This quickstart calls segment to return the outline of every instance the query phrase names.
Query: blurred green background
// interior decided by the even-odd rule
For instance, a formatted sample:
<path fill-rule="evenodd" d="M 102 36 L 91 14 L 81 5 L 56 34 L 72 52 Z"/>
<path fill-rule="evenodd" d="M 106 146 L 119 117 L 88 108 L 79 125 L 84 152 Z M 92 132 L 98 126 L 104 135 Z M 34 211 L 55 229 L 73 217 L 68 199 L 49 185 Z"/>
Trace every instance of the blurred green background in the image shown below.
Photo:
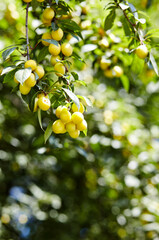
<path fill-rule="evenodd" d="M 83 80 L 87 83 L 88 87 L 76 87 L 76 93 L 91 97 L 93 108 L 89 107 L 85 117 L 88 123 L 88 136 L 74 140 L 67 135 L 59 136 L 52 134 L 48 142 L 44 145 L 43 133 L 39 126 L 36 113 L 29 112 L 19 93 L 12 93 L 13 82 L 6 84 L 0 83 L 0 210 L 1 214 L 0 229 L 0 240 L 17 240 L 21 239 L 32 240 L 73 240 L 77 239 L 94 240 L 118 239 L 133 240 L 144 240 L 148 239 L 159 240 L 159 122 L 158 118 L 159 106 L 159 88 L 158 79 L 153 70 L 145 65 L 143 69 L 144 62 L 140 61 L 126 51 L 128 40 L 124 35 L 121 23 L 122 15 L 119 11 L 115 26 L 108 35 L 109 41 L 109 49 L 113 50 L 112 58 L 123 67 L 125 77 L 130 80 L 130 89 L 128 93 L 124 90 L 120 80 L 105 77 L 99 66 L 98 59 L 106 50 L 100 48 L 100 29 L 103 25 L 105 14 L 104 7 L 109 1 L 86 1 L 89 8 L 88 13 L 80 15 L 84 2 L 80 4 L 71 0 L 71 4 L 77 12 L 74 17 L 81 26 L 85 36 L 84 41 L 72 43 L 86 61 L 85 65 L 75 61 L 74 65 Z M 25 37 L 25 21 L 24 17 L 25 9 L 22 1 L 6 0 L 0 2 L 0 49 L 17 42 L 20 37 Z M 157 28 L 159 20 L 158 12 L 159 8 L 159 1 L 141 0 L 131 1 L 139 11 L 143 11 L 142 16 L 146 13 L 148 24 L 144 29 Z M 34 39 L 35 29 L 38 25 L 37 15 L 30 14 L 30 38 Z M 85 51 L 83 45 L 92 44 L 97 46 L 94 51 Z M 154 56 L 159 63 L 158 53 L 154 47 Z M 44 114 L 43 119 L 44 128 L 46 126 L 47 118 Z M 114 41 L 110 34 L 111 32 L 118 40 Z M 154 46 L 158 44 L 158 40 L 154 39 Z"/>

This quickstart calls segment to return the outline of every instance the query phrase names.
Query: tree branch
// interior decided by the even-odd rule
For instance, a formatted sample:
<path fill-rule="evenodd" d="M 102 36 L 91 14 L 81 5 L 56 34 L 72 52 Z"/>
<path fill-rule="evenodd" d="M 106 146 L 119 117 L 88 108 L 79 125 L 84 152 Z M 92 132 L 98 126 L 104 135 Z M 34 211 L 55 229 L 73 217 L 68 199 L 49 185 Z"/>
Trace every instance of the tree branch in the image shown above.
<path fill-rule="evenodd" d="M 27 50 L 27 60 L 31 59 L 30 58 L 29 53 L 29 42 L 28 29 L 28 13 L 29 3 L 27 3 L 26 12 L 26 25 L 25 23 L 26 31 L 26 36 Z"/>

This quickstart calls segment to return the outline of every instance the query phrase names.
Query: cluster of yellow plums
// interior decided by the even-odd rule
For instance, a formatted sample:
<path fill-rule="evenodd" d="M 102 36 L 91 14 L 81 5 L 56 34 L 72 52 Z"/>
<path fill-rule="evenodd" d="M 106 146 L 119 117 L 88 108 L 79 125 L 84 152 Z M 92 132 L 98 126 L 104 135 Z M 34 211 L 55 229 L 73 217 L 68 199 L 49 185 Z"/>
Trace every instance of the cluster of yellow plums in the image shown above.
<path fill-rule="evenodd" d="M 106 57 L 103 56 L 100 60 L 100 68 L 104 71 L 104 75 L 108 78 L 119 77 L 123 75 L 123 71 L 122 67 L 121 67 L 117 65 L 116 65 L 113 67 L 112 68 L 110 67 L 112 62 L 111 61 L 111 60 L 106 58 Z"/>
<path fill-rule="evenodd" d="M 73 103 L 71 108 L 72 114 L 71 113 L 66 106 L 60 106 L 56 109 L 55 113 L 56 115 L 59 119 L 54 122 L 52 126 L 52 131 L 57 134 L 62 134 L 68 132 L 71 138 L 76 138 L 80 135 L 80 131 L 83 131 L 87 129 L 87 123 L 84 118 L 83 114 L 84 110 L 84 107 L 82 103 L 80 103 L 80 107 L 79 110 L 75 103 Z"/>
<path fill-rule="evenodd" d="M 48 40 L 52 39 L 58 42 L 61 41 L 64 35 L 63 29 L 59 28 L 56 30 L 52 30 L 51 32 L 47 32 L 42 35 L 42 44 L 46 46 L 48 46 L 49 53 L 51 54 L 51 63 L 54 67 L 54 68 L 56 75 L 60 77 L 64 75 L 66 71 L 66 69 L 64 65 L 60 60 L 61 60 L 59 55 L 62 51 L 63 56 L 68 57 L 69 57 L 72 55 L 73 49 L 69 42 L 65 42 L 60 45 L 60 43 L 54 44 L 46 41 L 44 40 Z M 43 12 L 42 19 L 43 23 L 47 26 L 51 25 L 51 22 L 54 17 L 55 14 L 53 9 L 51 8 L 46 8 Z"/>
<path fill-rule="evenodd" d="M 24 65 L 25 68 L 31 68 L 32 70 L 32 72 L 28 78 L 29 79 L 26 79 L 24 83 L 19 85 L 19 89 L 21 93 L 21 94 L 26 95 L 30 92 L 31 88 L 35 86 L 37 81 L 36 82 L 36 78 L 35 74 L 39 75 L 38 76 L 38 79 L 40 79 L 44 76 L 45 72 L 43 67 L 38 65 L 37 64 L 35 60 L 31 60 L 31 59 L 27 61 L 26 61 Z M 17 84 L 19 83 L 16 78 L 16 76 L 14 76 L 14 80 Z"/>
<path fill-rule="evenodd" d="M 111 67 L 111 60 L 106 58 L 104 55 L 100 60 L 100 68 L 104 71 L 104 75 L 109 78 L 117 77 L 121 77 L 123 74 L 123 70 L 121 66 L 115 65 L 115 66 L 111 68 L 110 65 Z M 145 59 L 147 56 L 149 52 L 148 51 L 147 46 L 143 44 L 144 45 L 140 45 L 136 48 L 135 52 L 137 56 L 141 59 Z"/>

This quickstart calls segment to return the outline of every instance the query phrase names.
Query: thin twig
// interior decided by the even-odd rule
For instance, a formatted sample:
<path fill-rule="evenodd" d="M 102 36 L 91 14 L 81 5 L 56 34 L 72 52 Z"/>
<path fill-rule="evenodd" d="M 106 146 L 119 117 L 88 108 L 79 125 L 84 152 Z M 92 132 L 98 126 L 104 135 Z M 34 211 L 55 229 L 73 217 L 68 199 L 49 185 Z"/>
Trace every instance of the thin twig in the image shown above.
<path fill-rule="evenodd" d="M 127 15 L 125 11 L 126 10 L 122 10 L 125 17 L 132 26 L 134 29 L 135 32 L 136 30 L 136 24 L 132 23 L 128 16 Z M 121 7 L 121 9 L 122 9 L 122 8 Z"/>
<path fill-rule="evenodd" d="M 137 30 L 136 25 L 137 27 L 136 23 L 134 23 L 131 21 L 126 13 L 126 9 L 124 10 L 121 8 L 119 4 L 118 5 L 118 6 L 122 11 L 125 17 L 130 24 L 133 28 L 134 32 L 138 32 L 139 39 L 141 44 L 143 44 L 143 38 L 142 37 Z"/>
<path fill-rule="evenodd" d="M 27 49 L 27 60 L 31 59 L 30 58 L 29 53 L 29 42 L 28 29 L 28 15 L 29 3 L 27 3 L 26 12 L 26 26 L 25 24 L 26 28 L 26 35 Z"/>
<path fill-rule="evenodd" d="M 134 29 L 135 32 L 136 30 L 136 24 L 132 23 L 128 16 L 127 15 L 125 11 L 127 10 L 125 9 L 124 11 L 119 4 L 117 4 L 118 6 L 122 11 L 124 15 L 127 20 L 132 26 Z"/>

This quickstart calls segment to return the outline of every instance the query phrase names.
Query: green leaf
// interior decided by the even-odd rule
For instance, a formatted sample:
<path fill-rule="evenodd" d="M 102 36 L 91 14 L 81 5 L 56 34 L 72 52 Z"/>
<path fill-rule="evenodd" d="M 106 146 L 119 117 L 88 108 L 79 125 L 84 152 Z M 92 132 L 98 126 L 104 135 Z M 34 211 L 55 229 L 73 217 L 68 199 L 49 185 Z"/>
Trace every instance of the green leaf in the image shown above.
<path fill-rule="evenodd" d="M 146 39 L 151 38 L 159 38 L 159 29 L 152 29 L 150 30 L 149 30 L 145 36 Z"/>
<path fill-rule="evenodd" d="M 37 92 L 32 88 L 28 96 L 29 96 L 29 107 L 30 111 L 34 112 L 32 111 L 34 111 L 35 99 L 37 96 L 39 92 Z"/>
<path fill-rule="evenodd" d="M 17 47 L 14 47 L 10 48 L 6 50 L 2 53 L 3 60 L 4 62 L 7 58 L 8 57 L 15 51 L 16 48 L 17 50 Z"/>
<path fill-rule="evenodd" d="M 55 22 L 52 22 L 51 25 L 53 31 L 59 30 L 57 29 L 59 28 Z"/>
<path fill-rule="evenodd" d="M 127 76 L 126 75 L 122 75 L 120 78 L 124 88 L 128 93 L 129 90 L 129 80 Z"/>
<path fill-rule="evenodd" d="M 39 5 L 39 2 L 36 0 L 32 0 L 31 3 L 31 5 L 33 9 L 34 12 Z"/>
<path fill-rule="evenodd" d="M 40 50 L 38 57 L 37 55 L 37 59 L 38 63 L 39 63 L 44 60 L 44 59 L 49 53 L 47 45 L 46 47 L 43 47 L 41 51 Z"/>
<path fill-rule="evenodd" d="M 53 122 L 50 122 L 48 125 L 46 130 L 44 134 L 44 142 L 46 143 L 48 139 L 52 133 L 52 126 Z"/>
<path fill-rule="evenodd" d="M 80 84 L 84 86 L 88 86 L 87 85 L 84 81 L 80 80 L 76 80 L 75 82 Z"/>
<path fill-rule="evenodd" d="M 127 21 L 125 21 L 125 17 L 122 17 L 121 22 L 122 20 L 122 25 L 126 36 L 130 36 L 132 32 L 131 31 L 132 27 L 130 23 Z"/>
<path fill-rule="evenodd" d="M 114 23 L 115 17 L 116 17 L 115 8 L 111 10 L 105 19 L 104 26 L 105 31 L 106 31 L 112 28 L 112 27 Z"/>
<path fill-rule="evenodd" d="M 151 62 L 155 72 L 156 72 L 157 75 L 159 75 L 159 72 L 157 64 L 154 57 L 152 53 L 150 51 L 150 62 Z"/>
<path fill-rule="evenodd" d="M 28 68 L 19 70 L 15 73 L 15 77 L 17 81 L 23 85 L 23 84 L 25 81 L 25 80 L 29 78 L 32 72 L 32 69 L 31 68 Z"/>
<path fill-rule="evenodd" d="M 58 46 L 59 43 L 55 40 L 51 39 L 41 39 L 41 41 L 43 41 L 47 42 L 51 44 L 53 44 L 57 46 Z"/>
<path fill-rule="evenodd" d="M 58 23 L 64 31 L 71 33 L 77 34 L 82 40 L 83 38 L 81 34 L 81 30 L 78 24 L 72 20 L 68 19 L 63 19 L 65 20 L 59 20 Z"/>
<path fill-rule="evenodd" d="M 77 53 L 73 52 L 72 55 L 72 57 L 80 61 L 81 62 L 85 63 L 85 62 Z"/>
<path fill-rule="evenodd" d="M 15 69 L 11 71 L 6 74 L 4 78 L 3 83 L 7 83 L 13 81 L 16 70 L 17 69 Z"/>
<path fill-rule="evenodd" d="M 77 73 L 75 72 L 71 72 L 71 73 L 75 80 L 78 80 L 79 78 Z"/>
<path fill-rule="evenodd" d="M 86 137 L 87 135 L 87 130 L 86 128 L 83 132 Z"/>
<path fill-rule="evenodd" d="M 38 108 L 38 118 L 39 124 L 42 130 L 44 131 L 43 127 L 42 126 L 42 121 L 41 114 L 41 110 L 42 109 Z"/>
<path fill-rule="evenodd" d="M 78 98 L 73 92 L 68 89 L 62 88 L 66 93 L 73 101 L 77 106 L 79 110 L 80 107 L 80 103 Z"/>
<path fill-rule="evenodd" d="M 79 37 L 72 33 L 70 33 L 73 37 L 79 41 Z"/>
<path fill-rule="evenodd" d="M 145 61 L 142 59 L 141 59 L 138 57 L 137 56 L 135 53 L 134 56 L 131 66 L 131 69 L 134 73 L 139 74 L 143 71 Z"/>
<path fill-rule="evenodd" d="M 87 98 L 87 97 L 79 95 L 77 95 L 77 97 L 84 100 L 87 106 L 93 107 L 91 106 L 93 106 L 91 101 L 89 101 L 91 100 Z"/>

